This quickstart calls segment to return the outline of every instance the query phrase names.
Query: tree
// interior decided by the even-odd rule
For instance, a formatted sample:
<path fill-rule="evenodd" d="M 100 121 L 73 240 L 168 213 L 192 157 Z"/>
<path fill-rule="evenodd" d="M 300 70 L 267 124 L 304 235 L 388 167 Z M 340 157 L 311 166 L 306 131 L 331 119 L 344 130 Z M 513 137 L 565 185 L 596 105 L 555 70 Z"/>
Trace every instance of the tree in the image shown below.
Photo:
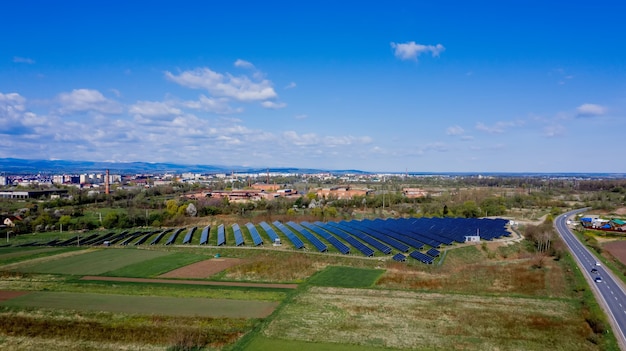
<path fill-rule="evenodd" d="M 67 228 L 69 225 L 71 221 L 71 216 L 67 215 L 62 215 L 59 219 L 59 224 Z"/>

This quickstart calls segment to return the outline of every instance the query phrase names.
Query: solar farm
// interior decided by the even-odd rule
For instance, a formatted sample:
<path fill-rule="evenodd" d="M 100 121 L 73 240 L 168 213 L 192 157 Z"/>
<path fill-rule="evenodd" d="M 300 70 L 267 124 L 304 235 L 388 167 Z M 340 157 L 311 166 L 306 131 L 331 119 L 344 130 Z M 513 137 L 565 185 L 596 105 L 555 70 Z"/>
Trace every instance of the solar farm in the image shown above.
<path fill-rule="evenodd" d="M 583 334 L 579 294 L 572 287 L 576 280 L 575 272 L 565 270 L 562 262 L 547 263 L 547 269 L 529 269 L 531 262 L 518 236 L 503 219 L 419 218 L 320 222 L 271 221 L 256 223 L 223 223 L 162 229 L 143 229 L 36 235 L 0 249 L 0 349 L 94 350 L 310 350 L 353 351 L 360 350 L 503 349 L 543 350 L 547 345 L 563 350 L 601 350 Z M 480 244 L 466 242 L 467 237 L 480 237 Z"/>
<path fill-rule="evenodd" d="M 390 256 L 393 260 L 403 262 L 410 258 L 425 264 L 432 264 L 441 254 L 441 250 L 454 245 L 465 243 L 467 236 L 480 236 L 480 239 L 489 241 L 511 236 L 511 232 L 507 227 L 508 221 L 504 219 L 425 218 L 405 218 L 399 219 L 328 222 L 302 223 L 275 221 L 271 223 L 262 222 L 257 225 L 250 223 L 241 226 L 236 223 L 230 225 L 206 226 L 200 229 L 196 227 L 145 231 L 125 231 L 118 233 L 89 234 L 82 236 L 76 235 L 64 240 L 55 239 L 43 242 L 33 241 L 17 245 L 23 247 L 121 246 L 194 245 L 211 245 L 229 247 L 273 247 L 280 243 L 281 248 L 313 252 L 372 257 Z"/>

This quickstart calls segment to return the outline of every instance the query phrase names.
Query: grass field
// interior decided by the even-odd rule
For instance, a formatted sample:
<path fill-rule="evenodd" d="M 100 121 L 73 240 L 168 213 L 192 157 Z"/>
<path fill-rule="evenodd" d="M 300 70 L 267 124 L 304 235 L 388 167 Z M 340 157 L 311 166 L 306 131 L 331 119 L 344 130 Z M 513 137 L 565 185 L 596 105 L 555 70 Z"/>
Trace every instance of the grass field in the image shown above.
<path fill-rule="evenodd" d="M 386 291 L 367 289 L 355 289 L 312 287 L 309 291 L 297 296 L 291 304 L 285 306 L 264 332 L 263 337 L 301 341 L 345 343 L 370 347 L 389 347 L 401 349 L 426 350 L 541 350 L 549 349 L 570 350 L 597 350 L 596 345 L 588 341 L 584 322 L 578 318 L 578 301 L 570 301 L 505 297 L 489 297 L 454 294 L 422 293 L 407 291 Z"/>
<path fill-rule="evenodd" d="M 189 264 L 210 258 L 212 256 L 206 255 L 194 254 L 179 252 L 175 252 L 164 256 L 159 256 L 136 263 L 124 266 L 118 269 L 107 271 L 106 275 L 112 276 L 129 277 L 154 277 Z"/>
<path fill-rule="evenodd" d="M 312 342 L 292 340 L 283 340 L 261 336 L 256 338 L 243 349 L 247 351 L 257 351 L 261 350 L 276 351 L 290 351 L 294 350 L 305 351 L 374 351 L 397 350 L 397 349 L 378 347 L 370 347 L 361 345 L 349 344 L 326 343 L 320 342 Z"/>
<path fill-rule="evenodd" d="M 24 247 L 17 248 L 10 247 L 0 249 L 0 266 L 19 262 L 29 260 L 51 256 L 66 252 L 82 250 L 81 248 L 70 247 L 62 248 L 37 248 Z"/>
<path fill-rule="evenodd" d="M 158 296 L 139 296 L 85 293 L 51 292 L 31 292 L 31 293 L 12 299 L 1 302 L 0 306 L 8 306 L 26 308 L 60 309 L 86 311 L 101 311 L 118 313 L 147 315 L 190 316 L 241 318 L 262 318 L 270 314 L 278 304 L 277 302 L 221 299 L 189 298 L 181 298 Z"/>
<path fill-rule="evenodd" d="M 97 275 L 122 268 L 122 267 L 154 258 L 169 255 L 169 252 L 161 251 L 138 250 L 132 249 L 104 249 L 100 250 L 95 250 L 79 255 L 60 258 L 34 264 L 30 264 L 26 263 L 14 269 L 23 272 L 49 273 L 79 275 Z"/>
<path fill-rule="evenodd" d="M 347 267 L 334 266 L 330 266 L 318 273 L 309 280 L 309 285 L 335 287 L 358 288 L 362 288 L 371 287 L 384 272 L 384 270 Z"/>

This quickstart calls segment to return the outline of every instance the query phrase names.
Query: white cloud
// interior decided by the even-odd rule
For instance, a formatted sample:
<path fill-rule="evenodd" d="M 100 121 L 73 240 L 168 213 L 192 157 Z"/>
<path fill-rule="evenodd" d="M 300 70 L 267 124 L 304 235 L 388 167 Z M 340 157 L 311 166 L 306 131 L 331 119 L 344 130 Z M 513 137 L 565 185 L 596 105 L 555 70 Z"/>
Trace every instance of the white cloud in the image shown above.
<path fill-rule="evenodd" d="M 297 86 L 295 82 L 291 82 L 283 89 L 292 89 L 297 87 L 295 86 Z"/>
<path fill-rule="evenodd" d="M 244 110 L 241 108 L 233 108 L 229 106 L 227 98 L 210 98 L 206 96 L 201 94 L 197 101 L 185 101 L 181 103 L 181 106 L 198 110 L 220 114 L 228 114 L 239 113 Z"/>
<path fill-rule="evenodd" d="M 205 89 L 213 95 L 220 97 L 227 97 L 246 102 L 255 101 L 259 101 L 278 98 L 270 80 L 254 78 L 254 82 L 249 76 L 239 76 L 237 77 L 227 73 L 223 74 L 213 71 L 208 68 L 197 68 L 197 69 L 183 72 L 176 76 L 167 70 L 165 73 L 166 78 L 176 83 L 189 88 L 198 89 Z"/>
<path fill-rule="evenodd" d="M 447 128 L 446 133 L 448 135 L 454 136 L 463 135 L 464 133 L 465 132 L 463 128 L 457 125 Z"/>
<path fill-rule="evenodd" d="M 13 62 L 15 63 L 19 63 L 34 64 L 35 62 L 33 59 L 29 58 L 14 56 L 13 58 Z"/>
<path fill-rule="evenodd" d="M 507 129 L 524 126 L 525 122 L 521 120 L 515 121 L 499 121 L 494 124 L 490 126 L 486 125 L 482 122 L 478 122 L 475 127 L 475 129 L 481 131 L 492 134 L 499 134 L 504 133 Z"/>
<path fill-rule="evenodd" d="M 254 65 L 250 62 L 241 59 L 237 59 L 234 64 L 235 67 L 250 69 L 254 69 Z"/>
<path fill-rule="evenodd" d="M 174 107 L 169 104 L 164 102 L 144 101 L 139 101 L 131 106 L 128 113 L 150 117 L 154 117 L 171 116 L 179 115 L 183 112 L 179 109 Z"/>
<path fill-rule="evenodd" d="M 302 120 L 308 118 L 308 115 L 304 114 L 300 114 L 293 117 L 298 120 Z"/>
<path fill-rule="evenodd" d="M 586 103 L 577 107 L 577 116 L 582 117 L 588 117 L 604 115 L 606 113 L 607 109 L 606 107 L 600 105 L 594 104 Z"/>
<path fill-rule="evenodd" d="M 61 105 L 60 112 L 63 114 L 74 112 L 98 112 L 108 114 L 115 114 L 123 112 L 120 104 L 103 96 L 98 90 L 86 89 L 76 89 L 69 93 L 60 93 L 57 98 Z"/>
<path fill-rule="evenodd" d="M 391 46 L 394 50 L 394 55 L 398 58 L 402 60 L 416 60 L 422 53 L 426 53 L 430 52 L 433 57 L 437 57 L 445 50 L 444 46 L 440 44 L 434 45 L 428 45 L 418 44 L 412 41 L 405 43 L 399 43 L 391 42 Z"/>
<path fill-rule="evenodd" d="M 566 129 L 563 125 L 557 124 L 552 124 L 554 125 L 549 125 L 545 127 L 544 126 L 543 132 L 544 136 L 549 137 L 556 137 L 565 134 L 566 130 Z"/>
<path fill-rule="evenodd" d="M 286 103 L 280 103 L 272 101 L 264 101 L 260 104 L 265 108 L 270 109 L 279 109 L 283 108 L 287 106 Z"/>

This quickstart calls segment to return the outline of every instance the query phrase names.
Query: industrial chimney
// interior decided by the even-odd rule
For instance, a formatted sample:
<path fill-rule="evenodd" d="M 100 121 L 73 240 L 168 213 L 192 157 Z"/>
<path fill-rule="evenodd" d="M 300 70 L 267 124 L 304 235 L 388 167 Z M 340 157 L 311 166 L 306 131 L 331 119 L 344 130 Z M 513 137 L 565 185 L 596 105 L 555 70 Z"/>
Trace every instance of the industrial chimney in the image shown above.
<path fill-rule="evenodd" d="M 110 194 L 110 176 L 108 168 L 106 171 L 105 182 L 105 194 L 108 195 Z"/>

